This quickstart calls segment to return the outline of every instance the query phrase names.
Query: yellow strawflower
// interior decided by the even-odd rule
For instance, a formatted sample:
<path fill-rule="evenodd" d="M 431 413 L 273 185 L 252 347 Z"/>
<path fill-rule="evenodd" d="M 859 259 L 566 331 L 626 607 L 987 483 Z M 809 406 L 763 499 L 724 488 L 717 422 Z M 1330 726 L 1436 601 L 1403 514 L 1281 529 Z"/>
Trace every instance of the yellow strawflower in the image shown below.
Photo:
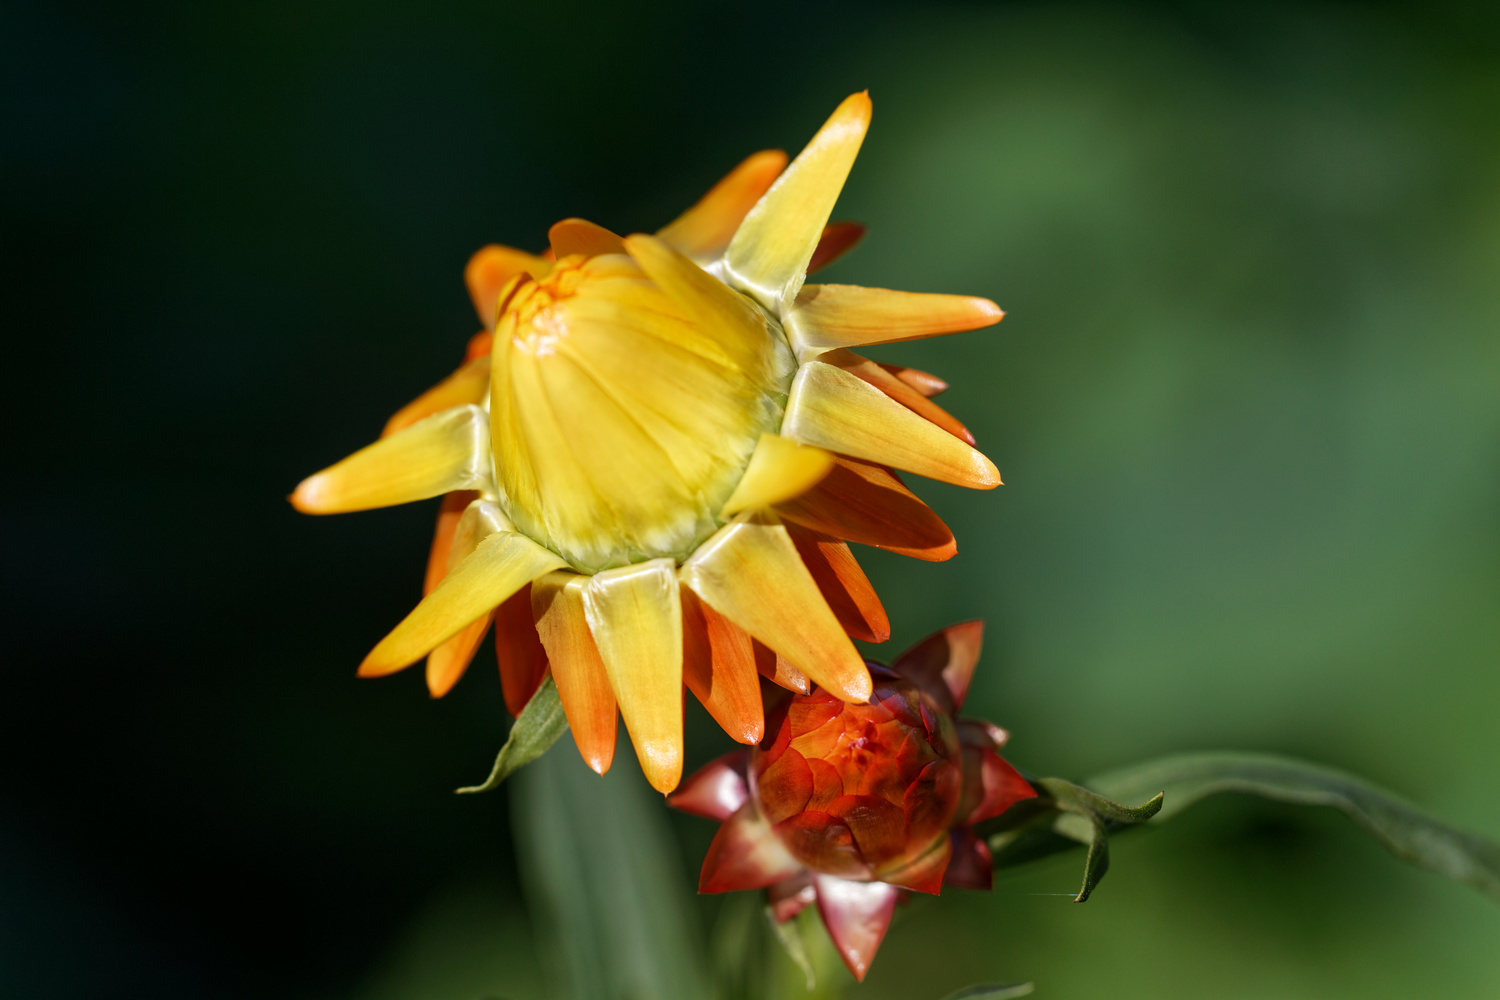
<path fill-rule="evenodd" d="M 992 489 L 1001 479 L 962 426 L 929 399 L 946 385 L 927 373 L 876 364 L 849 348 L 980 328 L 1003 316 L 988 299 L 804 283 L 806 274 L 853 245 L 863 230 L 827 221 L 870 122 L 870 99 L 862 92 L 845 100 L 791 165 L 779 150 L 754 154 L 657 235 L 620 236 L 579 218 L 555 224 L 544 256 L 493 245 L 476 253 L 464 274 L 483 325 L 462 368 L 394 416 L 379 441 L 300 483 L 291 500 L 301 512 L 335 514 L 445 495 L 422 602 L 364 659 L 360 676 L 391 674 L 427 657 L 429 690 L 439 697 L 461 676 L 493 621 L 507 706 L 517 713 L 550 669 L 580 753 L 601 774 L 612 762 L 618 705 L 648 780 L 664 793 L 677 786 L 682 769 L 684 683 L 736 741 L 757 743 L 765 732 L 758 673 L 798 692 L 816 684 L 846 701 L 863 702 L 872 694 L 870 674 L 848 636 L 881 642 L 890 635 L 886 614 L 845 542 L 857 541 L 933 561 L 957 551 L 947 527 L 899 481 L 890 467 L 965 486 Z"/>

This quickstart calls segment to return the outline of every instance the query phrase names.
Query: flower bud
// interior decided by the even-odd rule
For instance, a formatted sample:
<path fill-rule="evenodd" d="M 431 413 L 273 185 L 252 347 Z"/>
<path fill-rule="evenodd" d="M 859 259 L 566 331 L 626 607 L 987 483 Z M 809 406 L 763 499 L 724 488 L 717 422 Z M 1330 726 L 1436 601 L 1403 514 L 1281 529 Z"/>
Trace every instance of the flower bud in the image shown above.
<path fill-rule="evenodd" d="M 767 738 L 753 753 L 750 768 L 751 787 L 760 811 L 790 854 L 812 870 L 853 880 L 901 881 L 904 870 L 945 843 L 963 789 L 962 750 L 952 719 L 913 683 L 877 664 L 869 664 L 876 688 L 868 704 L 847 704 L 825 691 L 789 698 L 768 717 Z"/>

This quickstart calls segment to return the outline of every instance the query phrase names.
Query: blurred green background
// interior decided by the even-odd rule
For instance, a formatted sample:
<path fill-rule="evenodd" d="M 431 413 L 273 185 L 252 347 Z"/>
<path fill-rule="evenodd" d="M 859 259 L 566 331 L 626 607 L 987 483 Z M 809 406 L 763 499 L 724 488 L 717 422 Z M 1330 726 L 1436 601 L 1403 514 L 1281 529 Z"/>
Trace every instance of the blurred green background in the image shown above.
<path fill-rule="evenodd" d="M 576 213 L 623 232 L 656 228 L 755 148 L 799 148 L 843 95 L 869 86 L 875 123 L 835 216 L 867 222 L 872 235 L 828 280 L 992 296 L 1010 313 L 996 329 L 875 352 L 950 377 L 947 406 L 968 422 L 1008 485 L 988 495 L 914 481 L 957 532 L 960 556 L 938 565 L 861 552 L 895 626 L 886 655 L 948 622 L 983 615 L 990 631 L 970 709 L 1013 730 L 1010 758 L 1027 770 L 1078 777 L 1167 751 L 1227 747 L 1299 754 L 1365 774 L 1456 824 L 1500 836 L 1500 38 L 1496 9 L 1463 5 L 997 4 L 29 4 L 0 6 L 0 201 L 8 260 L 0 497 L 5 617 L 0 743 L 0 995 L 29 998 L 268 997 L 328 1000 L 529 1000 L 575 988 L 592 973 L 649 998 L 662 939 L 690 958 L 726 927 L 720 901 L 685 896 L 712 828 L 644 799 L 629 755 L 596 786 L 563 744 L 505 795 L 452 796 L 484 775 L 507 726 L 489 651 L 446 700 L 428 701 L 418 672 L 356 683 L 353 666 L 418 597 L 433 504 L 323 520 L 295 515 L 283 499 L 298 479 L 372 439 L 389 413 L 451 369 L 476 326 L 459 276 L 469 253 L 487 241 L 539 247 L 550 222 Z M 859 997 L 923 1000 L 978 980 L 1036 980 L 1038 998 L 1500 997 L 1500 910 L 1473 892 L 1399 865 L 1339 815 L 1226 799 L 1116 843 L 1112 872 L 1088 905 L 1075 906 L 1076 855 L 1003 878 L 992 895 L 953 892 L 902 911 Z M 560 905 L 545 893 L 573 849 L 616 894 Z M 590 918 L 646 937 L 558 940 L 551 928 Z M 690 716 L 692 765 L 726 748 L 700 712 Z M 620 823 L 580 820 L 579 795 Z"/>

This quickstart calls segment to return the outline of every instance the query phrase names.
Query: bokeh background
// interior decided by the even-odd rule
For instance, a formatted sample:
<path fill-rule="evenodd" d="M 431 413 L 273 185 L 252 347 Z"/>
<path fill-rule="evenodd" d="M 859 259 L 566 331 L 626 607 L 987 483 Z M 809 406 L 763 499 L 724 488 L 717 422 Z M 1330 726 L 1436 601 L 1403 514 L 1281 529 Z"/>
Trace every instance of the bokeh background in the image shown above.
<path fill-rule="evenodd" d="M 429 702 L 417 672 L 356 683 L 353 666 L 418 597 L 433 504 L 338 518 L 296 516 L 283 499 L 299 479 L 372 439 L 390 412 L 450 370 L 476 326 L 459 276 L 468 254 L 487 241 L 539 247 L 552 220 L 580 214 L 622 232 L 655 229 L 755 148 L 798 149 L 842 96 L 869 86 L 876 119 L 836 215 L 870 224 L 867 243 L 827 272 L 829 280 L 991 296 L 1010 313 L 996 329 L 876 352 L 951 377 L 947 406 L 968 422 L 1008 483 L 990 495 L 915 482 L 957 532 L 961 554 L 946 565 L 861 553 L 894 619 L 890 652 L 953 620 L 983 615 L 990 630 L 971 709 L 1012 729 L 1011 759 L 1033 771 L 1078 777 L 1170 750 L 1228 747 L 1295 753 L 1365 774 L 1456 824 L 1500 836 L 1500 59 L 1500 19 L 1484 5 L 435 3 L 5 4 L 0 9 L 0 205 L 7 248 L 0 478 L 5 616 L 0 750 L 0 995 L 19 998 L 244 997 L 391 1000 L 689 995 L 662 963 L 732 935 L 719 902 L 687 895 L 711 828 L 644 799 L 630 755 L 592 786 L 565 745 L 505 794 L 453 796 L 485 773 L 508 728 L 488 648 L 452 696 Z M 1112 872 L 1088 905 L 1072 905 L 1080 859 L 1058 858 L 1002 880 L 993 895 L 953 893 L 903 911 L 858 997 L 924 1000 L 978 980 L 1035 980 L 1038 998 L 1500 997 L 1500 910 L 1473 892 L 1399 865 L 1339 815 L 1224 799 L 1116 844 Z M 558 874 L 589 869 L 595 897 L 554 899 Z M 724 749 L 704 716 L 692 715 L 693 764 Z"/>

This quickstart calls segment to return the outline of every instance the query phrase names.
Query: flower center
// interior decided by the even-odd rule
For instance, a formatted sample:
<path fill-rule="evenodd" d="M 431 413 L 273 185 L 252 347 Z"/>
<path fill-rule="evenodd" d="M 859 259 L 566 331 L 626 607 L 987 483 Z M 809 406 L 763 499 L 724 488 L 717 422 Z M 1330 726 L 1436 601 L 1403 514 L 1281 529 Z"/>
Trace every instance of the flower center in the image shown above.
<path fill-rule="evenodd" d="M 628 256 L 564 257 L 548 276 L 519 290 L 497 322 L 491 397 L 491 437 L 501 504 L 517 527 L 587 573 L 664 556 L 682 560 L 719 527 L 717 515 L 742 476 L 761 433 L 779 429 L 795 364 L 781 327 L 767 313 L 752 351 L 728 339 L 745 333 L 703 323 L 648 278 Z"/>

